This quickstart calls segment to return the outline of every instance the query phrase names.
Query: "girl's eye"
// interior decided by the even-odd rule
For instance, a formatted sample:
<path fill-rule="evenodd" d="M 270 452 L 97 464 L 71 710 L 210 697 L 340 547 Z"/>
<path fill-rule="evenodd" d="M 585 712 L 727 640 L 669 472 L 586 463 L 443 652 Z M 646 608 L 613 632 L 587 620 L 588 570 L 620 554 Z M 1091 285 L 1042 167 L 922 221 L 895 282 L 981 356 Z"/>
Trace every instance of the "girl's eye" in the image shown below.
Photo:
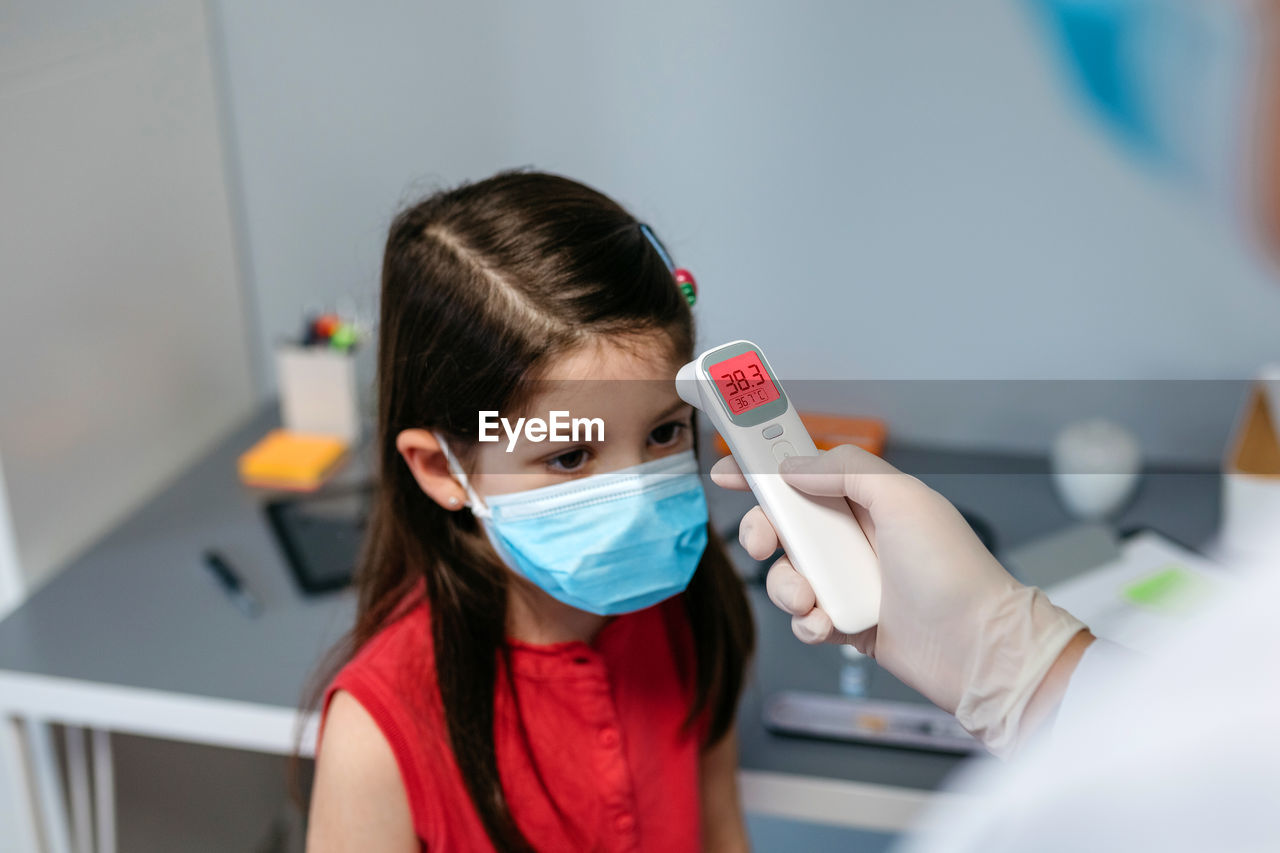
<path fill-rule="evenodd" d="M 575 473 L 585 466 L 589 456 L 587 450 L 583 448 L 577 448 L 555 457 L 547 461 L 547 466 L 553 470 L 562 473 Z"/>
<path fill-rule="evenodd" d="M 671 446 L 679 441 L 688 425 L 679 421 L 673 421 L 661 425 L 653 429 L 649 435 L 649 440 L 651 444 L 661 447 Z"/>

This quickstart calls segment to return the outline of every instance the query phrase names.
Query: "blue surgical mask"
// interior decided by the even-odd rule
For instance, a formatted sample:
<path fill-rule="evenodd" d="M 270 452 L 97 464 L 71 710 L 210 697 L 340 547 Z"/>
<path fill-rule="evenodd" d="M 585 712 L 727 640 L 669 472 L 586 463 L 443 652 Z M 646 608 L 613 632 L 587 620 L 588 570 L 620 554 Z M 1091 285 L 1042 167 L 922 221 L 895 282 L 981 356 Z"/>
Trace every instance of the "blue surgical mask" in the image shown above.
<path fill-rule="evenodd" d="M 1252 220 L 1252 166 L 1258 61 L 1261 51 L 1261 19 L 1255 0 L 1034 0 L 1060 47 L 1071 76 L 1090 102 L 1129 144 L 1161 168 L 1178 176 L 1236 219 Z"/>
<path fill-rule="evenodd" d="M 628 468 L 525 491 L 491 496 L 483 500 L 473 490 L 466 475 L 443 439 L 438 436 L 452 472 L 466 492 L 470 509 L 481 522 L 497 552 L 511 568 L 560 601 L 600 616 L 641 610 L 685 590 L 706 547 L 708 512 L 695 456 L 692 450 Z"/>

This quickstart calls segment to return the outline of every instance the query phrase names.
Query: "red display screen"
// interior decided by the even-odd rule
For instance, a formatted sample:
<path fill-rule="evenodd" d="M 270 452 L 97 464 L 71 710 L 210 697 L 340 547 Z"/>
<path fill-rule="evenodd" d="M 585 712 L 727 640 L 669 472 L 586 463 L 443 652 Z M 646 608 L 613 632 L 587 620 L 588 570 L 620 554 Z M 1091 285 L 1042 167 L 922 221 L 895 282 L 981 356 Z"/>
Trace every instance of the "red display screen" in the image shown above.
<path fill-rule="evenodd" d="M 757 352 L 748 351 L 716 364 L 708 369 L 732 414 L 740 414 L 779 399 L 780 393 L 764 367 Z"/>

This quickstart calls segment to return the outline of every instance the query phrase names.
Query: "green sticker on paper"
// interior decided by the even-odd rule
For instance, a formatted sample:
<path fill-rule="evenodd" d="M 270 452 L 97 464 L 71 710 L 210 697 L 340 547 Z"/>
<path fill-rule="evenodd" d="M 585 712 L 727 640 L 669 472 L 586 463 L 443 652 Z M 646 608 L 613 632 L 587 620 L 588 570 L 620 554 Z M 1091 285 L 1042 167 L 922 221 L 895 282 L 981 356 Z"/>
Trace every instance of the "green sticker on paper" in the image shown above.
<path fill-rule="evenodd" d="M 1166 567 L 1133 582 L 1122 588 L 1121 593 L 1125 600 L 1142 607 L 1168 613 L 1185 613 L 1207 595 L 1210 586 L 1206 579 L 1177 564 Z"/>

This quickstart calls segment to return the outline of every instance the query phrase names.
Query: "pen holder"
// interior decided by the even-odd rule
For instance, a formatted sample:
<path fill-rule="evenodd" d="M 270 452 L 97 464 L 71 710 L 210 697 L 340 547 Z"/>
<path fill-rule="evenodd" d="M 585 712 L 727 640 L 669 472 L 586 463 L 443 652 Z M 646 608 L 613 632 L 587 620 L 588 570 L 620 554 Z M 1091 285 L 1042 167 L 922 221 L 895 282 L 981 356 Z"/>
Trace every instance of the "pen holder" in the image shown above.
<path fill-rule="evenodd" d="M 276 363 L 279 388 L 282 424 L 285 428 L 295 432 L 335 436 L 353 445 L 357 443 L 363 431 L 363 419 L 370 383 L 364 380 L 364 354 L 369 348 L 345 351 L 319 346 L 279 345 L 276 350 Z"/>

